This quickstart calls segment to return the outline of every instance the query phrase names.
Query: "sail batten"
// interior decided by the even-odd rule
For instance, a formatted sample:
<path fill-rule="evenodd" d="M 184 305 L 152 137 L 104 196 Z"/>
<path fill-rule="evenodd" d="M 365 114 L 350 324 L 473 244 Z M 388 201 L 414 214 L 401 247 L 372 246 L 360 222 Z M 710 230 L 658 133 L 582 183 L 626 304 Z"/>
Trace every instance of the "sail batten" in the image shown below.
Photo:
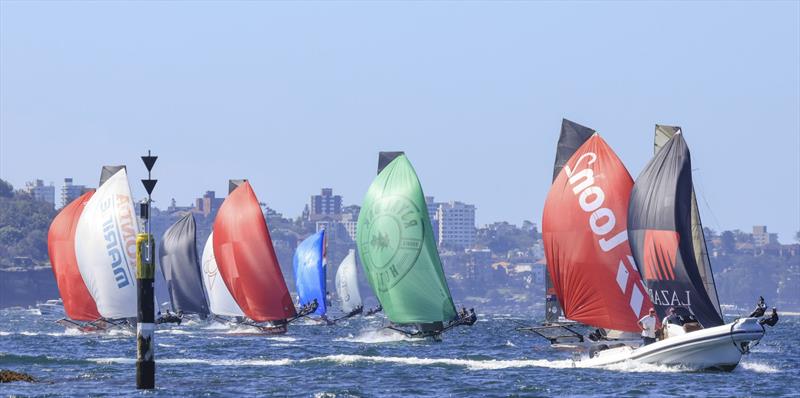
<path fill-rule="evenodd" d="M 434 240 L 423 192 L 416 173 L 405 155 L 394 153 L 390 161 L 382 168 L 368 190 L 359 216 L 357 228 L 357 244 L 364 271 L 387 316 L 393 323 L 402 325 L 439 324 L 455 319 L 457 315 Z M 378 159 L 382 166 L 387 156 L 381 154 Z"/>
<path fill-rule="evenodd" d="M 640 331 L 638 321 L 651 307 L 639 274 L 635 267 L 627 241 L 626 219 L 629 195 L 633 182 L 621 161 L 600 136 L 594 132 L 564 163 L 549 192 L 544 207 L 542 233 L 548 270 L 552 280 L 554 290 L 568 319 L 598 327 L 633 332 Z"/>
<path fill-rule="evenodd" d="M 48 251 L 53 271 L 55 275 L 58 289 L 63 302 L 65 312 L 68 318 L 79 321 L 92 321 L 101 317 L 96 305 L 81 275 L 75 252 L 75 239 L 78 221 L 87 203 L 94 194 L 94 190 L 85 193 L 61 209 L 51 224 L 48 233 Z"/>
<path fill-rule="evenodd" d="M 723 323 L 719 310 L 710 296 L 701 274 L 701 264 L 698 260 L 696 236 L 693 232 L 693 224 L 699 226 L 699 218 L 692 216 L 697 206 L 692 202 L 693 194 L 690 153 L 682 135 L 676 131 L 662 146 L 637 178 L 632 191 L 628 214 L 628 228 L 632 252 L 650 293 L 657 313 L 664 317 L 669 307 L 686 307 L 693 312 L 704 327 L 718 326 Z M 711 275 L 710 267 L 706 272 Z M 657 145 L 659 140 L 657 128 Z"/>
<path fill-rule="evenodd" d="M 322 230 L 304 240 L 297 248 L 293 260 L 293 266 L 295 277 L 295 285 L 297 289 L 299 305 L 304 306 L 310 304 L 315 300 L 317 301 L 317 307 L 313 314 L 321 316 L 325 315 L 327 311 L 326 294 L 326 269 L 325 246 L 325 231 Z"/>
<path fill-rule="evenodd" d="M 282 321 L 297 315 L 277 259 L 261 208 L 249 182 L 245 180 L 236 186 L 223 203 L 219 210 L 214 223 L 213 245 L 215 258 L 222 278 L 238 305 L 247 316 L 256 322 Z"/>
<path fill-rule="evenodd" d="M 201 271 L 198 259 L 196 244 L 196 227 L 193 215 L 189 212 L 166 230 L 159 244 L 159 264 L 167 284 L 172 310 L 176 312 L 200 314 L 205 317 L 209 312 L 202 283 Z"/>

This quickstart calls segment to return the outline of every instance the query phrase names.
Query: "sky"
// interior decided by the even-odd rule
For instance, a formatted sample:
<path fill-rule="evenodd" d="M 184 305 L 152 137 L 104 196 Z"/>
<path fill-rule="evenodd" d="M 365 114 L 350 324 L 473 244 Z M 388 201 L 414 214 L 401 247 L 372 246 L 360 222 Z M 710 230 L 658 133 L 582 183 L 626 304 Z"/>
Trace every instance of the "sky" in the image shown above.
<path fill-rule="evenodd" d="M 289 217 L 299 215 L 310 196 L 329 186 L 348 204 L 359 204 L 375 175 L 378 150 L 404 150 L 417 171 L 426 194 L 443 201 L 458 200 L 476 205 L 478 225 L 500 220 L 539 222 L 550 181 L 562 117 L 597 129 L 636 177 L 652 156 L 654 123 L 681 125 L 692 154 L 694 179 L 704 225 L 719 230 L 766 225 L 787 244 L 800 228 L 800 2 L 327 2 L 0 2 L 0 177 L 19 187 L 36 178 L 54 182 L 58 191 L 64 177 L 95 187 L 103 164 L 127 164 L 135 197 L 145 195 L 138 180 L 147 176 L 139 157 L 149 149 L 160 158 L 154 168 L 156 206 L 166 208 L 172 198 L 184 206 L 207 190 L 226 193 L 228 178 L 249 178 L 259 199 Z"/>

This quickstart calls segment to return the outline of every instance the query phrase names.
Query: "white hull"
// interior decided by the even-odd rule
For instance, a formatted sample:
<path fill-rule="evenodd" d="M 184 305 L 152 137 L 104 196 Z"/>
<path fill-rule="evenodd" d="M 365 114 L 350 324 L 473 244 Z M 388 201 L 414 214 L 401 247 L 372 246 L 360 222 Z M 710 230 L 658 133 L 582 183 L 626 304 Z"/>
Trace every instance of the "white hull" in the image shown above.
<path fill-rule="evenodd" d="M 597 352 L 594 357 L 579 361 L 578 366 L 594 367 L 603 366 L 629 361 L 635 363 L 640 363 L 681 367 L 693 370 L 704 370 L 709 369 L 731 371 L 737 366 L 743 353 L 747 351 L 748 345 L 761 339 L 765 331 L 756 318 L 744 318 L 732 323 L 707 329 L 703 329 L 672 337 L 635 349 L 628 346 L 614 348 Z"/>

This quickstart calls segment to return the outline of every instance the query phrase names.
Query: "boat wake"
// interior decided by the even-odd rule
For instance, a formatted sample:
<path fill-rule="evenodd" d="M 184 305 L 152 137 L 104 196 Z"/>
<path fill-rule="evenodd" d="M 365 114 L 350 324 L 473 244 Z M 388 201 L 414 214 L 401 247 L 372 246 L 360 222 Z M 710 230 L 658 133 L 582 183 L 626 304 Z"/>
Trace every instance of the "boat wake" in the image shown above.
<path fill-rule="evenodd" d="M 384 329 L 372 330 L 363 330 L 360 334 L 355 336 L 351 334 L 347 337 L 334 339 L 334 341 L 338 341 L 354 343 L 373 344 L 391 343 L 405 341 L 419 341 L 419 339 L 414 339 L 395 331 L 383 328 Z"/>
<path fill-rule="evenodd" d="M 559 369 L 572 368 L 574 363 L 570 360 L 556 360 L 552 361 L 543 359 L 529 360 L 522 359 L 518 360 L 480 360 L 445 358 L 393 357 L 339 354 L 296 360 L 287 358 L 270 360 L 262 359 L 240 359 L 236 360 L 216 359 L 192 359 L 188 358 L 156 359 L 158 365 L 193 365 L 202 364 L 212 366 L 285 366 L 303 364 L 311 364 L 323 362 L 332 363 L 340 365 L 352 365 L 358 363 L 379 363 L 412 366 L 447 366 L 462 367 L 468 370 L 497 370 L 513 368 L 522 368 L 533 367 Z M 136 360 L 132 358 L 92 358 L 88 360 L 100 364 L 134 364 Z"/>
<path fill-rule="evenodd" d="M 758 373 L 779 373 L 780 370 L 770 365 L 764 363 L 758 362 L 748 362 L 742 361 L 739 365 L 738 369 L 741 369 Z"/>

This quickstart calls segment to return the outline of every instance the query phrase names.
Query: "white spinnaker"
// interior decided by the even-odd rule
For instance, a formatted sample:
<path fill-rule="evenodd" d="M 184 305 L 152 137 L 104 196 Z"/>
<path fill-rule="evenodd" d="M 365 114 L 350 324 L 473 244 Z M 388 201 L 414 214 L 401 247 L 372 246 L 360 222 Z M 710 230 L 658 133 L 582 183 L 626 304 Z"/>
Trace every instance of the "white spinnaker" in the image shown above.
<path fill-rule="evenodd" d="M 351 249 L 348 254 L 343 260 L 338 269 L 335 278 L 335 282 L 337 291 L 343 311 L 348 313 L 361 306 L 362 302 L 358 286 L 355 256 L 355 251 Z"/>
<path fill-rule="evenodd" d="M 202 282 L 208 298 L 211 313 L 223 316 L 245 316 L 241 309 L 235 301 L 220 275 L 215 258 L 213 247 L 213 231 L 209 236 L 203 250 L 202 259 Z"/>
<path fill-rule="evenodd" d="M 75 253 L 81 275 L 90 293 L 96 302 L 99 313 L 105 318 L 112 319 L 137 317 L 136 258 L 136 239 L 139 229 L 127 176 L 125 169 L 121 169 L 99 187 L 87 204 L 78 222 L 75 240 Z"/>

